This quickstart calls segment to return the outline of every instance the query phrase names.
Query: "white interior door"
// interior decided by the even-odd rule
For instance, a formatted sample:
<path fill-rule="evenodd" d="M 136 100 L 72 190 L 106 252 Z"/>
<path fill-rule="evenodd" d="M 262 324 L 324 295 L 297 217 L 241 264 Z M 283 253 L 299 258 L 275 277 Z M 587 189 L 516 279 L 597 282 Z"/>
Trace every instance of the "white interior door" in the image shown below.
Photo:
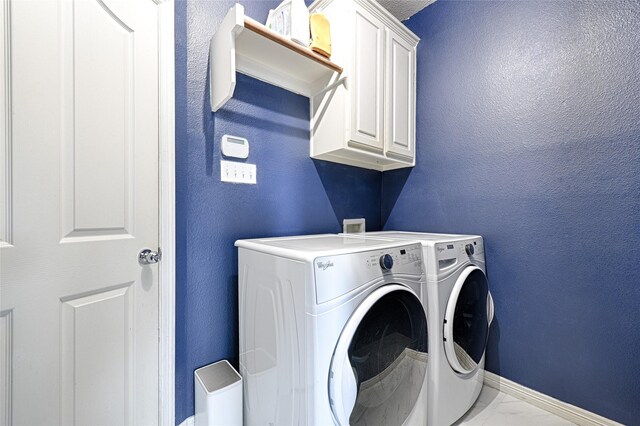
<path fill-rule="evenodd" d="M 0 24 L 2 75 L 0 162 L 0 213 L 0 424 L 118 424 L 156 424 L 158 420 L 158 265 L 139 266 L 136 255 L 143 247 L 158 248 L 158 5 L 151 0 L 2 0 Z"/>

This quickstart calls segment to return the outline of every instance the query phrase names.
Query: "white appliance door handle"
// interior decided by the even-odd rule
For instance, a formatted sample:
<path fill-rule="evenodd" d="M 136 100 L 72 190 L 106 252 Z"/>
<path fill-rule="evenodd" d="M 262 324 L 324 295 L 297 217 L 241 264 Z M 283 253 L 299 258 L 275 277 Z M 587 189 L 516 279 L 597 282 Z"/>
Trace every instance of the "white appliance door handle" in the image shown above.
<path fill-rule="evenodd" d="M 347 417 L 348 422 L 348 417 L 353 411 L 356 401 L 358 392 L 358 388 L 356 375 L 347 357 L 345 357 L 344 360 L 342 380 L 342 394 L 343 412 Z"/>
<path fill-rule="evenodd" d="M 377 289 L 366 298 L 358 307 L 347 322 L 339 338 L 330 367 L 329 392 L 330 402 L 334 416 L 334 420 L 341 426 L 348 426 L 350 417 L 356 404 L 358 393 L 358 379 L 357 374 L 350 363 L 348 349 L 354 335 L 363 318 L 375 303 L 387 294 L 396 291 L 407 292 L 418 298 L 414 292 L 407 288 L 397 284 L 390 284 Z"/>
<path fill-rule="evenodd" d="M 487 303 L 488 325 L 490 326 L 491 325 L 494 318 L 495 311 L 494 310 L 494 302 L 491 294 L 490 291 L 488 294 Z"/>

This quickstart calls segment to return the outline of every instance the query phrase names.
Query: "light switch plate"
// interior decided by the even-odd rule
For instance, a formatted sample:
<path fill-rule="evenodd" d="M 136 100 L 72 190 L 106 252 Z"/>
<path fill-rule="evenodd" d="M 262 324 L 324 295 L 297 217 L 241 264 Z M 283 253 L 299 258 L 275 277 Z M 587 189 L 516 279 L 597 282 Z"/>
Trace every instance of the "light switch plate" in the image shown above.
<path fill-rule="evenodd" d="M 227 182 L 236 183 L 253 184 L 257 184 L 256 177 L 257 169 L 255 164 L 244 163 L 221 160 L 220 164 L 221 176 L 221 182 Z"/>

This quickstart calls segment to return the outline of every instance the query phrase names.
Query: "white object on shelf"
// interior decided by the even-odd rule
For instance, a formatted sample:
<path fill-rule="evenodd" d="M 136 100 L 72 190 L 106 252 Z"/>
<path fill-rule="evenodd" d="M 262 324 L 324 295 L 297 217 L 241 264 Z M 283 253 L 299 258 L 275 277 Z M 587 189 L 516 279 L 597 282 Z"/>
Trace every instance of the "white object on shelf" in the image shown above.
<path fill-rule="evenodd" d="M 247 139 L 229 135 L 223 135 L 221 142 L 221 150 L 222 154 L 226 157 L 230 157 L 244 159 L 248 158 L 249 152 L 249 143 Z"/>
<path fill-rule="evenodd" d="M 195 409 L 194 422 L 195 426 L 242 426 L 243 420 L 242 378 L 238 373 L 227 361 L 223 360 L 195 370 L 194 375 Z"/>
<path fill-rule="evenodd" d="M 303 46 L 308 47 L 310 38 L 309 23 L 309 12 L 305 4 L 304 0 L 285 0 L 274 10 L 270 10 L 266 26 L 271 30 Z"/>
<path fill-rule="evenodd" d="M 344 41 L 333 45 L 333 59 L 345 65 L 345 74 L 349 74 L 349 84 L 331 86 L 320 91 L 311 99 L 311 157 L 324 160 L 382 171 L 415 166 L 416 47 L 420 39 L 376 2 L 371 0 L 317 0 L 310 8 L 311 12 L 321 9 L 331 22 L 332 39 Z"/>
<path fill-rule="evenodd" d="M 212 39 L 210 45 L 210 95 L 212 112 L 218 111 L 233 95 L 236 83 L 236 71 L 308 97 L 319 91 L 339 78 L 343 68 L 309 49 L 293 42 L 276 33 L 254 20 L 244 15 L 244 7 L 236 3 L 227 14 Z"/>
<path fill-rule="evenodd" d="M 221 160 L 220 164 L 221 174 L 221 181 L 224 182 L 249 184 L 257 184 L 257 168 L 255 164 L 227 161 Z"/>

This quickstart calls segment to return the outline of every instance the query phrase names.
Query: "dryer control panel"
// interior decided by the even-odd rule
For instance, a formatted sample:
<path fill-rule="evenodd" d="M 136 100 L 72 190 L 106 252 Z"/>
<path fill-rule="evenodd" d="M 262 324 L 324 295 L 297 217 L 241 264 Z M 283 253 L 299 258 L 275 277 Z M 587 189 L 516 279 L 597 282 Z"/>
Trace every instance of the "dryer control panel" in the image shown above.
<path fill-rule="evenodd" d="M 411 244 L 403 246 L 355 253 L 315 258 L 314 268 L 316 287 L 316 303 L 322 303 L 333 299 L 356 289 L 378 278 L 395 275 L 412 276 L 419 280 L 423 273 L 422 248 L 421 244 Z"/>
<path fill-rule="evenodd" d="M 475 260 L 484 261 L 484 255 L 483 242 L 482 238 L 468 239 L 470 240 L 447 242 L 439 243 L 435 244 L 435 251 L 438 270 L 442 271 L 467 260 Z"/>

